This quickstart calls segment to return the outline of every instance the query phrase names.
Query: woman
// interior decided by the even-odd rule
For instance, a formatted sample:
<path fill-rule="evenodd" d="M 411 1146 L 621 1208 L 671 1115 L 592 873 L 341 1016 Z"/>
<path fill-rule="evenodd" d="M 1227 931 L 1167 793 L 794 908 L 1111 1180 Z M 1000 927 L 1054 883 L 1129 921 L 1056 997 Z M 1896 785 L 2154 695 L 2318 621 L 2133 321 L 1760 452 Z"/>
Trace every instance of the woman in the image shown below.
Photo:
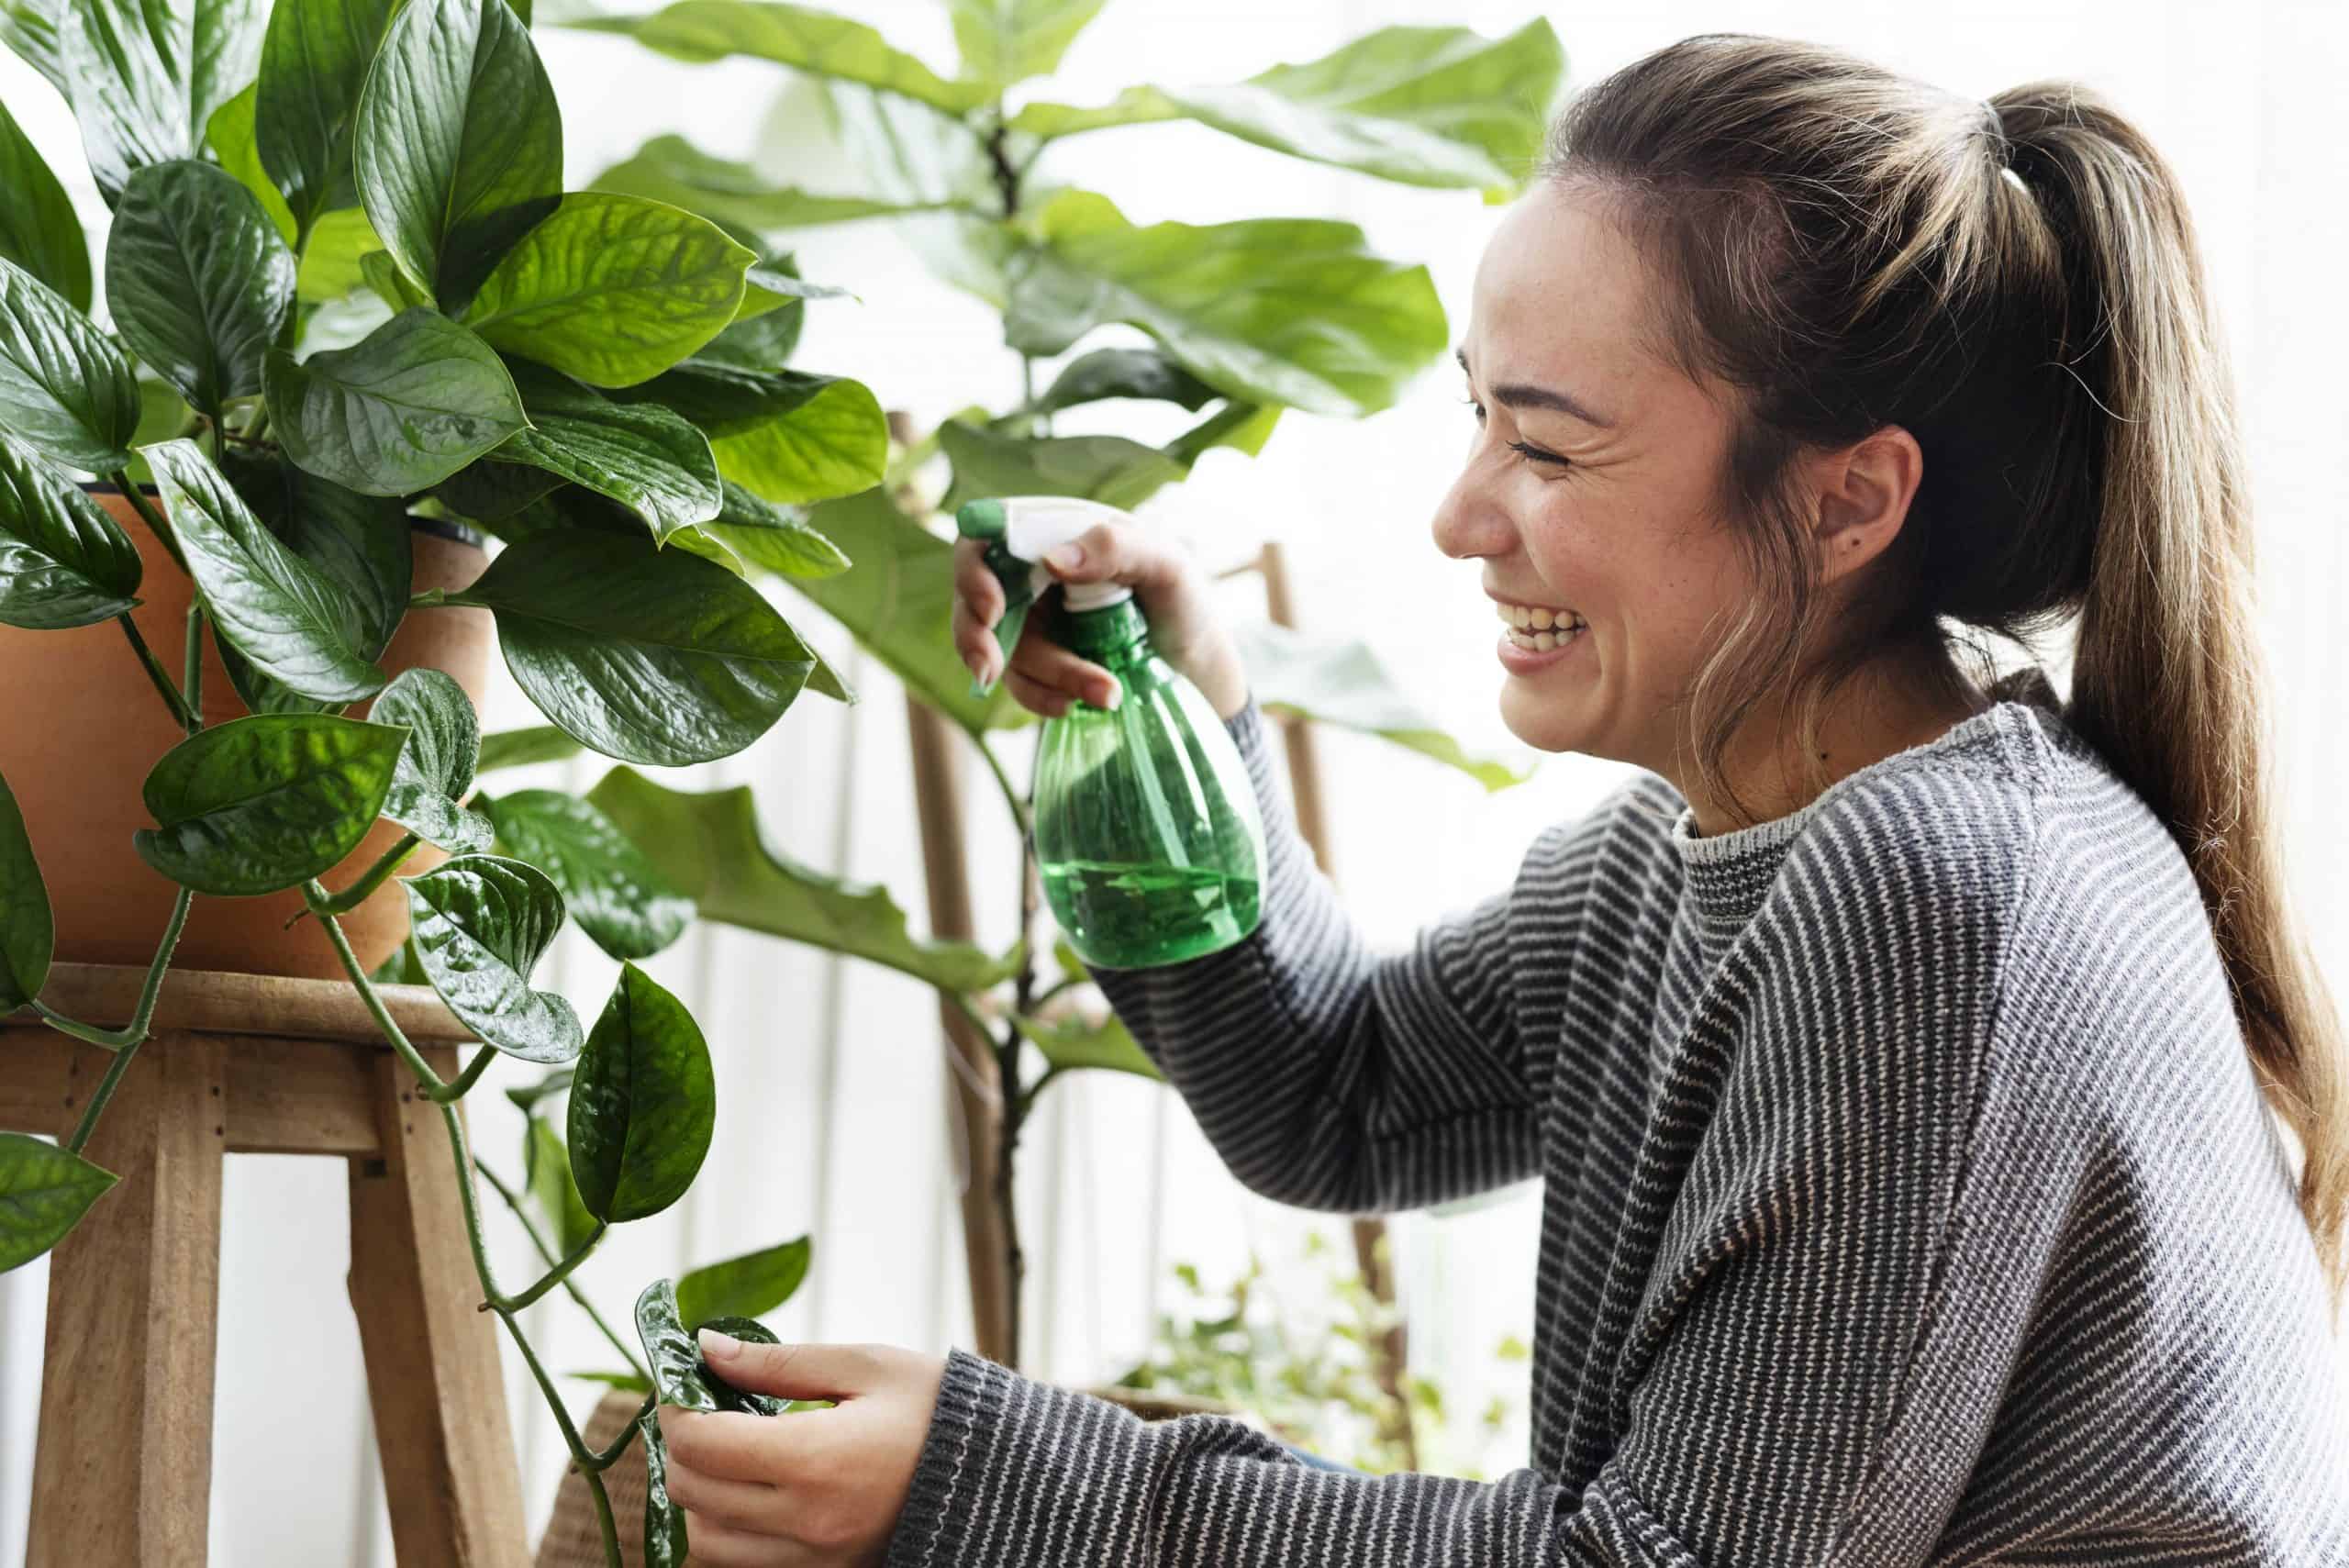
<path fill-rule="evenodd" d="M 740 1382 L 843 1401 L 788 1423 L 662 1411 L 698 1562 L 919 1565 L 1558 1564 L 2349 1563 L 2342 1407 L 2331 1348 L 2349 1156 L 2342 1027 L 2284 901 L 2263 746 L 2246 489 L 2223 360 L 2176 183 L 2142 135 L 2089 92 L 2054 81 L 1965 101 L 1807 43 L 1711 34 L 1655 51 L 1575 98 L 1480 264 L 1462 358 L 1476 433 L 1432 528 L 1445 554 L 1475 562 L 1507 628 L 1502 714 L 1528 742 L 1640 765 L 1596 810 L 1542 833 L 1508 885 L 1392 957 L 1370 953 L 1294 830 L 1241 666 L 1197 568 L 1138 528 L 1098 528 L 1057 569 L 1063 581 L 1131 584 L 1163 650 L 1212 700 L 1246 755 L 1271 839 L 1262 926 L 1241 945 L 1181 966 L 1095 976 L 1243 1183 L 1282 1202 L 1347 1214 L 1418 1207 L 1538 1175 L 1546 1181 L 1532 1376 L 1533 1462 L 1495 1483 L 1314 1470 L 1242 1424 L 1200 1416 L 1156 1425 L 955 1350 L 942 1362 L 878 1347 L 747 1348 Z M 1032 709 L 1111 701 L 1107 673 L 1028 634 L 1006 674 Z M 2069 704 L 2033 664 L 1994 679 L 1980 633 L 2021 638 L 2079 615 Z M 953 635 L 974 672 L 994 676 L 1000 592 L 965 544 Z M 2298 1178 L 2261 1092 L 2300 1147 Z"/>

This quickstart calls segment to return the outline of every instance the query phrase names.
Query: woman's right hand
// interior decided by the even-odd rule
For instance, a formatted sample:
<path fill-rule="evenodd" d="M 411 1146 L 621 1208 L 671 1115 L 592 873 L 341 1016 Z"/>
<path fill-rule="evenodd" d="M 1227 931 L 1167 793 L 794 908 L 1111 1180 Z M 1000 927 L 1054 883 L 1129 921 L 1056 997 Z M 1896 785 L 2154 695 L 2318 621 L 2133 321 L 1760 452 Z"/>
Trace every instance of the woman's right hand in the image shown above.
<path fill-rule="evenodd" d="M 1235 641 L 1216 613 L 1210 583 L 1191 557 L 1136 525 L 1101 522 L 1044 558 L 1044 565 L 1063 584 L 1110 582 L 1131 586 L 1159 654 L 1202 691 L 1221 718 L 1230 720 L 1245 706 L 1249 689 Z M 1115 680 L 1105 668 L 1050 641 L 1031 616 L 1024 626 L 1007 671 L 993 629 L 1006 609 L 1002 585 L 984 562 L 984 540 L 957 539 L 952 635 L 957 652 L 977 678 L 991 682 L 999 672 L 1020 705 L 1046 717 L 1060 717 L 1077 697 L 1106 709 L 1118 695 Z M 1078 552 L 1074 560 L 1061 559 L 1072 548 Z"/>

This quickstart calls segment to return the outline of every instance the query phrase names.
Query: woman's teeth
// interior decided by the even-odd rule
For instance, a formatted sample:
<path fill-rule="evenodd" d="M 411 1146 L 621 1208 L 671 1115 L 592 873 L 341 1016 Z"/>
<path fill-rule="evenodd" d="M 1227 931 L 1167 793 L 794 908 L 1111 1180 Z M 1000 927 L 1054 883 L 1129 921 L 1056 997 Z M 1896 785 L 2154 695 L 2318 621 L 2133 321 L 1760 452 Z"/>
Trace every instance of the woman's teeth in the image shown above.
<path fill-rule="evenodd" d="M 1508 637 L 1514 646 L 1531 651 L 1546 651 L 1564 645 L 1581 633 L 1586 624 L 1576 612 L 1519 605 L 1498 604 L 1498 617 L 1508 627 Z"/>

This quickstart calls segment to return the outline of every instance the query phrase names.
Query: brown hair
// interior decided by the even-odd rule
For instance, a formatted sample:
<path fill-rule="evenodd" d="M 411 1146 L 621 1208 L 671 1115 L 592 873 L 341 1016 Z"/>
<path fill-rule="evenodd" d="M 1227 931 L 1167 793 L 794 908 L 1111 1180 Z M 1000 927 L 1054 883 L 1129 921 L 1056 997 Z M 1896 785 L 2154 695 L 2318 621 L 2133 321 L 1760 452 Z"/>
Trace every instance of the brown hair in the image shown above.
<path fill-rule="evenodd" d="M 2167 825 L 2197 878 L 2261 1090 L 2301 1148 L 2299 1194 L 2337 1316 L 2344 1284 L 2341 1247 L 2349 1187 L 2349 1108 L 2342 1023 L 2288 896 L 2269 766 L 2268 694 L 2256 637 L 2249 491 L 2228 365 L 2179 184 L 2143 135 L 2091 90 L 2068 81 L 2036 81 L 1982 101 L 1959 97 L 1821 45 L 1716 32 L 1661 48 L 1574 96 L 1554 120 L 1536 176 L 1598 195 L 1663 284 L 1650 349 L 1704 386 L 1709 374 L 1735 391 L 1720 510 L 1738 533 L 1756 589 L 1690 684 L 1683 744 L 1706 788 L 1750 824 L 1723 763 L 1732 737 L 1776 688 L 1819 793 L 1819 720 L 1833 695 L 1864 671 L 1904 667 L 1919 691 L 1953 699 L 1965 692 L 1961 663 L 1992 669 L 1980 632 L 2020 641 L 2079 616 L 2066 720 Z M 1848 446 L 1890 423 L 1914 435 L 1928 462 L 1904 525 L 1831 626 L 1795 458 Z"/>

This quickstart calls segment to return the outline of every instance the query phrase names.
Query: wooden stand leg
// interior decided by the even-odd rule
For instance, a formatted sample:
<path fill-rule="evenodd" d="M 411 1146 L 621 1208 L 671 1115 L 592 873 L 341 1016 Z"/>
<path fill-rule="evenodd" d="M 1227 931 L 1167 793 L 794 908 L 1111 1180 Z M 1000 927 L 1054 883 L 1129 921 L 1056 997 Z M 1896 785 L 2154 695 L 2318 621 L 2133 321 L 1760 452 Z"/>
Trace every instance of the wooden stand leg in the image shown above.
<path fill-rule="evenodd" d="M 506 1408 L 495 1318 L 476 1309 L 483 1296 L 472 1258 L 448 1136 L 438 1106 L 416 1092 L 407 1070 L 387 1051 L 375 1069 L 384 1159 L 351 1161 L 350 1294 L 360 1328 L 397 1557 L 401 1568 L 529 1568 L 517 1452 Z M 444 1078 L 456 1074 L 455 1052 L 442 1046 L 423 1052 Z"/>
<path fill-rule="evenodd" d="M 32 1490 L 27 1568 L 201 1568 L 206 1560 L 225 1113 L 222 1040 L 218 1036 L 157 1030 L 131 1062 L 83 1154 L 120 1178 L 52 1253 L 39 1440 Z M 107 1064 L 97 1052 L 76 1052 L 73 1118 Z"/>

